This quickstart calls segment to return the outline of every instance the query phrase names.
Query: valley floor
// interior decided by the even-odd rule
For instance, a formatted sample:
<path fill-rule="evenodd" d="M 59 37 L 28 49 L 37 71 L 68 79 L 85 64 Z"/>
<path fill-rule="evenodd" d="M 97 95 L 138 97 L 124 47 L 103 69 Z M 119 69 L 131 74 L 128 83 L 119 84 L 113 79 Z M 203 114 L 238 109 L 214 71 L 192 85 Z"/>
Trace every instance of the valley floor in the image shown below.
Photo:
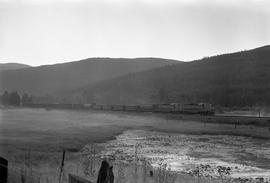
<path fill-rule="evenodd" d="M 117 112 L 85 111 L 52 110 L 48 111 L 43 109 L 14 109 L 1 109 L 0 114 L 1 123 L 0 124 L 0 154 L 11 162 L 10 165 L 12 172 L 34 177 L 41 180 L 40 182 L 54 182 L 58 181 L 59 169 L 63 149 L 67 150 L 65 174 L 69 172 L 86 176 L 84 171 L 85 163 L 85 155 L 82 149 L 86 144 L 103 143 L 115 139 L 116 136 L 127 130 L 140 129 L 152 131 L 159 131 L 168 133 L 189 134 L 229 135 L 244 136 L 268 139 L 270 138 L 270 132 L 267 126 L 263 125 L 256 126 L 251 123 L 247 125 L 235 125 L 232 118 L 232 123 L 216 122 L 212 118 L 195 116 L 193 120 L 190 116 L 176 116 L 146 113 L 123 113 Z M 193 182 L 197 179 L 189 175 L 178 175 L 178 179 L 185 180 L 184 182 Z M 205 182 L 216 182 L 207 179 Z M 118 171 L 119 167 L 114 168 Z"/>

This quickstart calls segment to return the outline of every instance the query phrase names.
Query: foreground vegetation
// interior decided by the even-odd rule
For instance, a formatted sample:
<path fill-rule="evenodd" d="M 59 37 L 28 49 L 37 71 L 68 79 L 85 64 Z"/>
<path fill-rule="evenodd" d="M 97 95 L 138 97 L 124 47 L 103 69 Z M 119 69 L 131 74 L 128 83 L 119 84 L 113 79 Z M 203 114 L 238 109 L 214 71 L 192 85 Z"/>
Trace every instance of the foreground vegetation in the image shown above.
<path fill-rule="evenodd" d="M 99 163 L 102 157 L 95 157 L 93 161 L 94 167 L 91 171 L 93 175 L 89 174 L 89 167 L 85 172 L 85 164 L 87 157 L 91 159 L 91 152 L 84 150 L 85 144 L 98 144 L 113 139 L 119 134 L 128 129 L 143 129 L 173 133 L 200 134 L 214 134 L 243 135 L 264 138 L 270 138 L 270 133 L 267 127 L 263 126 L 245 125 L 240 125 L 235 128 L 234 124 L 217 123 L 204 121 L 200 122 L 199 117 L 196 120 L 182 116 L 182 119 L 176 119 L 172 116 L 168 116 L 144 113 L 125 113 L 111 112 L 105 113 L 101 112 L 79 111 L 68 111 L 55 110 L 49 111 L 41 109 L 16 109 L 2 109 L 0 115 L 1 120 L 0 127 L 0 154 L 8 159 L 10 163 L 10 178 L 15 178 L 10 182 L 31 182 L 30 179 L 34 182 L 58 182 L 60 164 L 61 166 L 62 151 L 66 149 L 66 155 L 63 174 L 63 182 L 66 181 L 68 173 L 73 173 L 90 179 L 95 181 L 97 171 L 100 165 Z M 117 181 L 121 176 L 128 180 L 134 169 L 138 169 L 138 177 L 145 177 L 146 182 L 156 182 L 156 178 L 160 174 L 165 176 L 167 173 L 175 175 L 173 172 L 165 172 L 160 169 L 156 170 L 164 173 L 158 173 L 154 172 L 154 177 L 149 177 L 149 170 L 154 169 L 147 165 L 147 174 L 143 174 L 144 167 L 148 163 L 143 161 L 138 164 L 127 163 L 111 158 L 114 165 L 114 170 Z M 197 181 L 197 176 L 177 174 L 177 182 L 193 182 Z M 127 171 L 123 174 L 118 173 L 122 168 Z M 204 182 L 211 182 L 209 179 Z M 99 151 L 99 147 L 94 150 Z M 203 182 L 202 177 L 199 182 Z M 134 179 L 129 180 L 134 182 Z"/>
<path fill-rule="evenodd" d="M 101 162 L 105 157 L 101 158 L 98 146 L 92 145 L 90 149 L 84 149 L 80 152 L 75 153 L 67 152 L 63 167 L 61 167 L 61 159 L 62 153 L 55 153 L 53 159 L 47 160 L 46 163 L 34 157 L 37 155 L 29 153 L 24 155 L 23 161 L 17 160 L 12 160 L 9 169 L 9 182 L 16 183 L 22 183 L 26 182 L 31 183 L 42 183 L 61 182 L 63 183 L 68 182 L 68 174 L 76 175 L 96 183 L 96 181 Z M 135 155 L 137 151 L 133 151 L 135 156 L 133 160 L 128 162 L 123 160 L 117 159 L 111 156 L 107 158 L 112 166 L 115 178 L 115 182 L 122 183 L 177 183 L 175 182 L 184 183 L 192 183 L 196 182 L 207 183 L 216 183 L 221 181 L 223 174 L 220 175 L 220 180 L 212 180 L 200 177 L 200 171 L 194 172 L 193 176 L 186 174 L 181 174 L 171 171 L 166 164 L 161 164 L 156 168 L 152 167 L 145 159 L 141 159 Z M 48 153 L 43 155 L 48 157 Z"/>

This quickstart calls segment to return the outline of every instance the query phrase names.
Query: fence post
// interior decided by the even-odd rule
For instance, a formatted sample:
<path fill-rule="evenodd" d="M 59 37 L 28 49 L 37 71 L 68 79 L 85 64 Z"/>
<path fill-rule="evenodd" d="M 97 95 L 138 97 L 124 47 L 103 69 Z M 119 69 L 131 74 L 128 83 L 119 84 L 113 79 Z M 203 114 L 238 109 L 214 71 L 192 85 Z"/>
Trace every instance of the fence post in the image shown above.
<path fill-rule="evenodd" d="M 7 160 L 4 158 L 0 156 L 0 183 L 7 183 L 8 173 L 8 160 Z"/>
<path fill-rule="evenodd" d="M 63 150 L 62 160 L 61 163 L 59 175 L 59 183 L 61 183 L 62 174 L 64 166 L 65 156 L 65 150 Z"/>

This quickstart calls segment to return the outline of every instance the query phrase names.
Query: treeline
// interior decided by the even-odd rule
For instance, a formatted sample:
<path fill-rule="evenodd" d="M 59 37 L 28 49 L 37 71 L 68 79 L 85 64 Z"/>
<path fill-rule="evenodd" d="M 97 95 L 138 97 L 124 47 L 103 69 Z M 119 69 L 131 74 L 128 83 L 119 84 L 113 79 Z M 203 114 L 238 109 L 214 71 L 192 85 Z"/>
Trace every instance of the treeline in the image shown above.
<path fill-rule="evenodd" d="M 124 104 L 159 103 L 196 103 L 201 102 L 210 103 L 216 106 L 229 107 L 264 106 L 270 106 L 270 81 L 269 83 L 270 74 L 269 70 L 270 66 L 269 57 L 270 59 L 270 46 L 253 50 L 211 57 L 192 62 L 188 62 L 160 68 L 153 70 L 128 75 L 90 85 L 84 88 L 73 92 L 73 96 L 78 96 L 80 93 L 84 101 L 94 101 L 95 103 Z M 73 97 L 71 92 L 69 98 Z M 58 95 L 62 97 L 63 95 Z"/>
<path fill-rule="evenodd" d="M 36 103 L 82 104 L 92 103 L 113 105 L 117 104 L 122 105 L 132 105 L 166 103 L 210 103 L 215 106 L 228 107 L 237 107 L 270 106 L 270 81 L 269 83 L 270 74 L 269 70 L 270 66 L 270 45 L 252 50 L 210 57 L 195 61 L 161 67 L 140 72 L 129 72 L 120 76 L 108 77 L 98 81 L 90 81 L 90 78 L 99 78 L 101 71 L 95 74 L 91 73 L 91 76 L 86 77 L 78 73 L 68 79 L 59 75 L 53 76 L 53 78 L 64 78 L 64 80 L 60 80 L 52 85 L 52 79 L 47 79 L 42 82 L 41 92 L 37 91 L 34 92 L 35 85 L 28 89 L 23 90 L 29 92 L 36 94 L 32 100 Z M 76 88 L 73 86 L 63 87 L 63 83 L 75 83 L 80 82 L 83 77 L 87 85 Z M 78 67 L 76 73 L 81 69 L 86 73 L 91 72 L 85 67 Z M 54 92 L 50 89 L 54 84 L 61 88 Z M 53 68 L 51 73 L 43 74 L 50 77 L 54 73 L 59 74 Z M 6 80 L 7 85 L 13 82 L 10 80 Z M 63 69 L 65 76 L 68 71 Z M 105 63 L 104 68 L 109 68 Z M 17 78 L 20 76 L 12 77 L 7 78 Z M 36 83 L 31 80 L 30 84 Z M 47 88 L 43 87 L 46 82 Z M 27 81 L 31 79 L 23 78 Z M 22 91 L 19 87 L 17 91 Z M 123 64 L 121 62 L 117 67 Z M 17 85 L 13 83 L 16 89 Z M 73 66 L 70 71 L 74 70 Z M 72 81 L 68 80 L 72 77 Z"/>
<path fill-rule="evenodd" d="M 0 97 L 0 103 L 5 106 L 11 105 L 12 106 L 17 106 L 29 104 L 33 103 L 33 97 L 29 95 L 26 93 L 24 93 L 21 97 L 17 91 L 13 91 L 11 92 L 5 91 Z"/>

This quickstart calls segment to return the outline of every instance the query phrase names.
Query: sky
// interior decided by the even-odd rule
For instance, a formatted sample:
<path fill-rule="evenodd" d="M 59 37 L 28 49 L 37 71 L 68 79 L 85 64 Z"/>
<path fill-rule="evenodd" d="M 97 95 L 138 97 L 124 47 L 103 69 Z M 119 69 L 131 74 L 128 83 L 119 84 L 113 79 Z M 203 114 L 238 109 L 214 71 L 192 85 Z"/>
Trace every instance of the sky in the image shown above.
<path fill-rule="evenodd" d="M 270 0 L 265 0 L 0 0 L 0 63 L 15 62 L 22 63 L 34 66 L 74 61 L 92 57 L 123 57 L 127 58 L 142 57 L 157 57 L 175 59 L 183 61 L 189 61 L 207 56 L 250 49 L 270 44 Z"/>

